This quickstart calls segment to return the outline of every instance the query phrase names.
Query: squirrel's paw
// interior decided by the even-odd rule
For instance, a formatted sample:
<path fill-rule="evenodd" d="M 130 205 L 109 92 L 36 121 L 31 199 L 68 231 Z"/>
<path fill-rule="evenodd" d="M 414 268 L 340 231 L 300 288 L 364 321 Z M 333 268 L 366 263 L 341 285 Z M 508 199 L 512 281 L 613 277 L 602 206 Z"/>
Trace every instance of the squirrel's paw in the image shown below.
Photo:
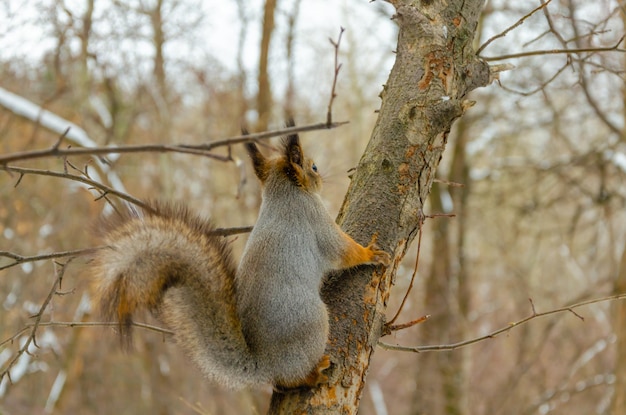
<path fill-rule="evenodd" d="M 376 263 L 377 264 L 381 264 L 387 267 L 390 265 L 391 261 L 391 256 L 386 252 L 381 250 L 375 249 L 377 250 L 373 250 L 373 255 L 372 262 Z"/>
<path fill-rule="evenodd" d="M 390 265 L 391 261 L 391 256 L 386 252 L 380 249 L 376 243 L 379 234 L 375 233 L 367 247 L 372 253 L 371 263 L 376 264 L 381 264 L 386 267 Z"/>
<path fill-rule="evenodd" d="M 318 385 L 328 383 L 328 376 L 321 372 L 330 367 L 331 362 L 329 355 L 324 355 L 318 363 L 307 376 L 307 377 L 299 381 L 292 383 L 282 383 L 274 385 L 274 391 L 285 393 L 289 390 L 298 389 L 305 389 L 317 387 Z"/>
<path fill-rule="evenodd" d="M 321 359 L 316 366 L 303 381 L 303 386 L 311 387 L 315 387 L 321 384 L 328 383 L 328 376 L 321 372 L 325 370 L 330 367 L 331 363 L 329 355 L 323 355 Z"/>

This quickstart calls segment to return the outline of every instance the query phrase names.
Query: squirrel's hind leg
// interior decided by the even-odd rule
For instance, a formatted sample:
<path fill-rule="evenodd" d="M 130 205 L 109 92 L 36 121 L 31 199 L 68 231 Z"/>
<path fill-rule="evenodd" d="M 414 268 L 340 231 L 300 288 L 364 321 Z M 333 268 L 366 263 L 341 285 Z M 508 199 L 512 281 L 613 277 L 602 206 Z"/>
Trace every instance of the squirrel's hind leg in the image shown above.
<path fill-rule="evenodd" d="M 304 379 L 296 380 L 292 382 L 281 382 L 274 385 L 274 391 L 281 393 L 285 393 L 290 390 L 299 389 L 307 389 L 315 387 L 321 384 L 328 383 L 328 376 L 323 373 L 322 372 L 329 368 L 331 363 L 329 355 L 324 355 L 318 363 Z"/>

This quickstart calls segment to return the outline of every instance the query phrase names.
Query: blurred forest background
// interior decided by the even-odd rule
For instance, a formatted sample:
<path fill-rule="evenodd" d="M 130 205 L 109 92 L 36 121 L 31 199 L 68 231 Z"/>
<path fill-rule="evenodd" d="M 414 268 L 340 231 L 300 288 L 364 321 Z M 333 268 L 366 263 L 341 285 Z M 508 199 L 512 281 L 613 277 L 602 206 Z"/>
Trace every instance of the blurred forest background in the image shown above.
<path fill-rule="evenodd" d="M 471 93 L 476 103 L 455 125 L 425 214 L 455 214 L 425 219 L 416 282 L 398 323 L 430 314 L 428 321 L 382 339 L 386 344 L 443 345 L 484 335 L 528 316 L 588 300 L 626 293 L 626 103 L 624 33 L 626 3 L 621 0 L 527 0 L 519 1 L 487 1 L 476 45 L 492 40 L 480 53 L 491 64 L 515 64 L 490 86 Z M 324 196 L 330 211 L 336 214 L 348 183 L 349 170 L 356 165 L 375 123 L 380 91 L 393 63 L 395 39 L 393 8 L 384 2 L 271 0 L 221 2 L 193 0 L 4 0 L 0 5 L 0 157 L 21 151 L 54 148 L 68 122 L 75 123 L 59 148 L 99 147 L 136 144 L 198 144 L 238 135 L 243 123 L 253 131 L 281 128 L 289 110 L 299 125 L 324 121 L 334 75 L 334 49 L 328 38 L 336 39 L 342 25 L 346 30 L 338 53 L 341 64 L 332 119 L 350 123 L 337 129 L 302 134 L 303 145 L 325 176 Z M 90 307 L 88 256 L 79 256 L 62 268 L 50 260 L 33 261 L 17 258 L 98 246 L 90 228 L 115 196 L 101 194 L 67 175 L 85 176 L 140 199 L 183 200 L 224 227 L 253 225 L 261 196 L 240 146 L 214 152 L 231 158 L 227 162 L 192 154 L 149 152 L 102 157 L 41 158 L 0 164 L 38 171 L 0 171 L 0 328 L 0 374 L 10 367 L 10 376 L 0 378 L 0 414 L 254 414 L 266 412 L 271 389 L 230 392 L 207 382 L 163 334 L 137 329 L 133 353 L 123 353 L 111 328 L 53 324 L 61 322 L 98 322 Z M 451 351 L 415 353 L 377 349 L 359 410 L 362 415 L 405 414 L 513 415 L 534 414 L 626 414 L 626 301 L 604 301 L 529 321 L 497 337 Z M 392 318 L 408 287 L 415 261 L 415 246 L 398 272 L 388 315 Z M 40 326 L 26 353 L 18 354 L 32 332 L 24 329 L 45 304 Z M 244 235 L 231 238 L 238 253 L 246 239 Z M 523 23 L 502 37 L 492 38 L 522 19 Z M 63 273 L 62 285 L 54 289 L 59 273 Z M 41 171 L 55 172 L 66 177 L 50 177 Z"/>

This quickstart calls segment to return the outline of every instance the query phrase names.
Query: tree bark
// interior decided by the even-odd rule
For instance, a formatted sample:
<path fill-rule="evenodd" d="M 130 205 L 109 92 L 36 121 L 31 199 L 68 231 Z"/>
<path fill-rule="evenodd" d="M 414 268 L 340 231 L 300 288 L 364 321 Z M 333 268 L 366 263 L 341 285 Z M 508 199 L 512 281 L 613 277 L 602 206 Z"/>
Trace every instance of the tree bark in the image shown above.
<path fill-rule="evenodd" d="M 469 91 L 489 83 L 489 69 L 487 64 L 477 59 L 472 44 L 483 0 L 413 1 L 391 1 L 396 9 L 395 21 L 400 25 L 396 61 L 381 95 L 382 101 L 378 119 L 367 148 L 353 177 L 338 219 L 343 229 L 361 243 L 366 244 L 374 233 L 378 233 L 378 244 L 388 252 L 393 252 L 397 265 L 418 230 L 423 203 L 427 198 L 453 122 L 462 115 L 468 103 L 463 99 Z M 322 291 L 330 313 L 331 330 L 327 351 L 331 355 L 330 383 L 314 390 L 304 390 L 273 394 L 269 414 L 356 414 L 371 356 L 384 328 L 386 306 L 395 271 L 394 266 L 385 271 L 381 268 L 362 267 L 330 276 Z"/>

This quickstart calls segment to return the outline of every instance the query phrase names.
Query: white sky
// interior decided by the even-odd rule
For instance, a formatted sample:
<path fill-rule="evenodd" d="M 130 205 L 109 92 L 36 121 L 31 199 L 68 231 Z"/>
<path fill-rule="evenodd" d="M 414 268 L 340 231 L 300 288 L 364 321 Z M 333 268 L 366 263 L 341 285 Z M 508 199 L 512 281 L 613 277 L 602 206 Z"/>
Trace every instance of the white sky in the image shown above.
<path fill-rule="evenodd" d="M 391 50 L 395 42 L 395 28 L 393 23 L 377 10 L 385 8 L 389 16 L 393 8 L 384 2 L 371 3 L 357 0 L 302 0 L 298 17 L 295 54 L 297 63 L 296 76 L 299 67 L 310 74 L 310 66 L 317 66 L 321 55 L 325 55 L 330 66 L 333 54 L 328 38 L 336 38 L 341 26 L 346 27 L 350 33 L 345 34 L 342 44 L 342 53 L 351 48 L 350 39 L 358 39 L 364 67 L 370 62 L 384 62 L 378 86 L 386 79 L 392 62 Z M 236 67 L 236 55 L 241 21 L 235 1 L 202 0 L 182 0 L 169 16 L 173 24 L 165 27 L 170 34 L 177 33 L 165 48 L 166 58 L 171 62 L 195 62 L 201 66 L 209 59 L 216 59 L 225 69 L 234 71 Z M 50 14 L 59 0 L 0 0 L 0 60 L 36 63 L 55 48 L 55 37 L 51 35 Z M 92 47 L 97 49 L 98 56 L 114 67 L 117 62 L 140 58 L 136 65 L 139 73 L 151 70 L 153 51 L 151 42 L 122 37 L 108 42 L 107 33 L 116 32 L 119 38 L 119 26 L 139 22 L 142 30 L 136 30 L 146 37 L 150 36 L 148 21 L 121 20 L 130 17 L 109 15 L 111 0 L 97 0 L 95 5 Z M 253 72 L 257 65 L 262 15 L 263 0 L 246 0 L 247 16 L 250 21 L 245 45 L 244 62 L 248 71 Z M 285 58 L 284 44 L 286 13 L 293 8 L 294 0 L 282 0 L 277 3 L 275 42 L 269 67 L 280 90 L 281 71 Z M 84 13 L 86 0 L 65 0 L 63 5 L 76 16 Z M 204 16 L 202 23 L 192 30 L 180 30 L 186 22 L 199 14 Z M 150 4 L 151 0 L 128 0 L 123 3 L 135 8 L 139 4 Z M 65 22 L 69 21 L 66 14 L 60 11 L 55 14 Z M 79 45 L 76 41 L 70 44 L 76 54 Z M 114 21 L 121 24 L 111 26 Z"/>

